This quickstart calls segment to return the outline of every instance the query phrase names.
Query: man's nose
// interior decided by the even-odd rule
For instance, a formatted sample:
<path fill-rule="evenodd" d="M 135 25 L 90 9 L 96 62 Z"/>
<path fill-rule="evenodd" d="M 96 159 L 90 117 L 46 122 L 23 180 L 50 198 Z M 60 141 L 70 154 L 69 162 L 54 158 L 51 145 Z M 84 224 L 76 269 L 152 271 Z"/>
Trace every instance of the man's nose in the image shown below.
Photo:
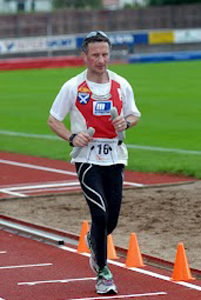
<path fill-rule="evenodd" d="M 99 58 L 99 62 L 104 62 L 104 56 L 100 55 Z"/>

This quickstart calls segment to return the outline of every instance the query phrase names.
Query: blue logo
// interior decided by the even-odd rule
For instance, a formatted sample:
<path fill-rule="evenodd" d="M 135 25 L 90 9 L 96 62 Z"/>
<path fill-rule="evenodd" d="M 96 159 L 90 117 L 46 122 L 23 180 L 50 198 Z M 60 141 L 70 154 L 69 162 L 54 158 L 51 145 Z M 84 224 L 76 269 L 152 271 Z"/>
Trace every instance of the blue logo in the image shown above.
<path fill-rule="evenodd" d="M 96 115 L 110 115 L 110 113 L 112 105 L 112 101 L 95 101 L 97 102 L 93 102 L 93 114 Z"/>

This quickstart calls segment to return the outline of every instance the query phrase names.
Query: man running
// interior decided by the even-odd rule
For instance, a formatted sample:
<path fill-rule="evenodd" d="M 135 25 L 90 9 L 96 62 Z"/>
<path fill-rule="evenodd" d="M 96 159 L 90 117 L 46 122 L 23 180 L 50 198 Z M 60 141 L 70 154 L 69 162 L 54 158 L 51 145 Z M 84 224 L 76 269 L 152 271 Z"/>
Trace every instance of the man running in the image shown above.
<path fill-rule="evenodd" d="M 108 69 L 108 65 L 110 57 L 111 43 L 107 35 L 101 31 L 93 31 L 87 35 L 82 44 L 82 57 L 87 67 L 85 71 L 69 80 L 63 85 L 52 106 L 48 122 L 50 128 L 74 147 L 80 147 L 81 151 L 72 160 L 75 165 L 82 189 L 84 195 L 90 210 L 92 222 L 90 230 L 86 237 L 87 243 L 91 251 L 90 264 L 92 268 L 97 275 L 96 290 L 98 294 L 106 294 L 117 293 L 117 288 L 114 283 L 113 276 L 108 267 L 107 260 L 107 236 L 112 233 L 117 224 L 122 200 L 122 192 L 124 169 L 128 158 L 126 145 L 122 141 L 119 134 L 136 125 L 141 115 L 135 104 L 133 91 L 127 80 Z M 71 122 L 71 129 L 68 129 L 63 122 L 67 114 L 70 114 Z M 116 107 L 118 113 L 116 117 L 111 118 L 111 108 Z M 86 131 L 91 126 L 95 131 L 93 137 Z"/>

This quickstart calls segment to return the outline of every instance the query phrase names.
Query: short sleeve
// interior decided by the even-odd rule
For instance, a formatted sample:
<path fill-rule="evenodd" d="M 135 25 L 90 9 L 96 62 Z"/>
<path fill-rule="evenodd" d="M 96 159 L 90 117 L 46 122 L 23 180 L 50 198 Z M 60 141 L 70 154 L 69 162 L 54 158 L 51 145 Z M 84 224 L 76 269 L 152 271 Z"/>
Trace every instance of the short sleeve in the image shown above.
<path fill-rule="evenodd" d="M 142 116 L 136 105 L 134 96 L 134 92 L 131 86 L 128 82 L 129 81 L 124 80 L 122 83 L 122 89 L 123 107 L 123 114 L 125 117 L 129 115 L 134 115 L 138 117 Z"/>
<path fill-rule="evenodd" d="M 57 120 L 62 121 L 64 120 L 66 116 L 71 110 L 75 101 L 75 94 L 76 94 L 73 82 L 71 79 L 64 84 L 56 97 L 50 110 L 50 114 L 57 119 Z"/>

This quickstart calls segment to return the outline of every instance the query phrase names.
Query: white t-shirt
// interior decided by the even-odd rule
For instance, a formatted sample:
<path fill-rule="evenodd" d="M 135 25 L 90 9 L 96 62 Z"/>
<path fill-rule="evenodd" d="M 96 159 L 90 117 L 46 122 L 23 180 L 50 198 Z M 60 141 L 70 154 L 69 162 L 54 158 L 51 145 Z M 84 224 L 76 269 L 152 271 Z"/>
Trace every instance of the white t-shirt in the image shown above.
<path fill-rule="evenodd" d="M 63 85 L 52 106 L 50 113 L 53 117 L 60 121 L 63 121 L 68 113 L 70 113 L 71 123 L 71 132 L 76 133 L 87 130 L 87 128 L 92 127 L 95 129 L 94 140 L 85 147 L 83 147 L 80 153 L 72 162 L 87 162 L 100 165 L 108 165 L 120 163 L 127 164 L 127 150 L 125 144 L 118 145 L 118 137 L 110 120 L 110 110 L 112 106 L 116 106 L 119 114 L 121 114 L 125 117 L 129 115 L 133 115 L 140 117 L 141 115 L 135 104 L 134 96 L 132 88 L 126 79 L 109 70 L 108 69 L 109 81 L 110 82 L 102 84 L 97 83 L 87 80 L 87 70 L 69 80 Z"/>

